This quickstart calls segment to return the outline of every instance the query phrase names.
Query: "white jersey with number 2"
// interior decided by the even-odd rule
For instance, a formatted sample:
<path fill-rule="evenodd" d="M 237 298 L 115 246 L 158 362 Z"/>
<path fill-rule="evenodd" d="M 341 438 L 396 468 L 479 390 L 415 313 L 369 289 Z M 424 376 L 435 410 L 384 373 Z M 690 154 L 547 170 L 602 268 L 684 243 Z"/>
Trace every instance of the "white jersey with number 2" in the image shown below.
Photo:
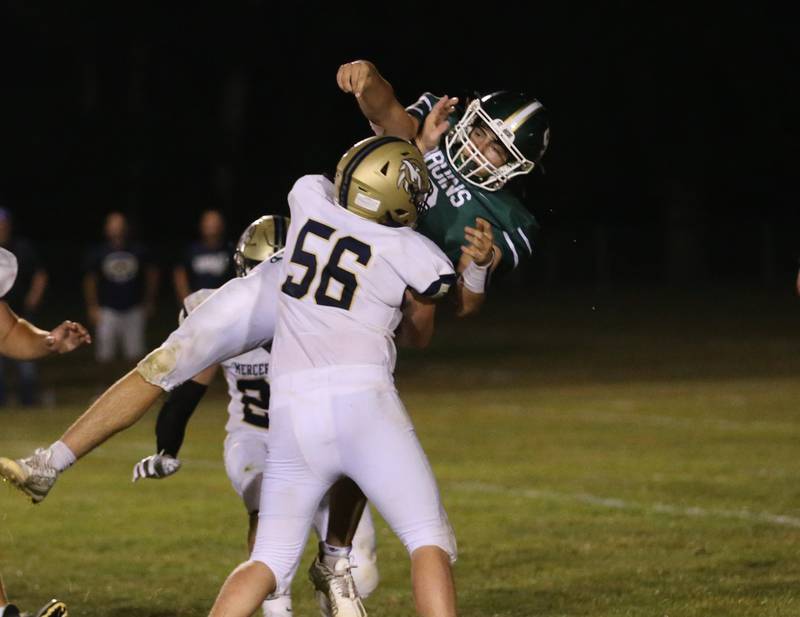
<path fill-rule="evenodd" d="M 268 430 L 268 413 L 270 393 L 268 374 L 270 355 L 267 344 L 220 362 L 227 385 L 229 397 L 228 411 L 229 417 L 225 430 L 231 432 L 235 430 L 246 429 Z M 179 321 L 181 325 L 186 317 L 213 295 L 216 290 L 210 289 L 200 289 L 185 298 Z M 262 293 L 262 309 L 274 315 L 277 291 L 275 286 L 272 298 L 265 298 Z M 222 304 L 218 307 L 226 312 L 234 312 L 238 309 L 234 304 L 225 308 Z M 279 258 L 264 267 L 278 268 Z"/>

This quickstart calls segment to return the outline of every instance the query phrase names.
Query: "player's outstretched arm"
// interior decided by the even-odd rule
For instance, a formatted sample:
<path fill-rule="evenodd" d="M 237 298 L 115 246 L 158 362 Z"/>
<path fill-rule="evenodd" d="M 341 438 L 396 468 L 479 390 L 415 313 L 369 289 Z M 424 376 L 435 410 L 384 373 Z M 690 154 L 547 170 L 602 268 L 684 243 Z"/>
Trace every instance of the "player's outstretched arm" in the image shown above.
<path fill-rule="evenodd" d="M 379 72 L 373 63 L 366 60 L 357 60 L 340 66 L 337 75 L 337 84 L 342 91 L 354 95 L 362 112 L 376 130 L 386 135 L 396 136 L 410 141 L 416 136 L 419 126 L 418 121 L 408 113 L 396 98 L 392 86 Z"/>
<path fill-rule="evenodd" d="M 66 353 L 72 351 L 81 345 L 90 343 L 91 339 L 85 328 L 76 322 L 66 321 L 50 332 L 38 328 L 15 314 L 5 302 L 0 302 L 0 354 L 22 360 L 34 359 L 43 357 L 53 353 Z"/>
<path fill-rule="evenodd" d="M 202 399 L 216 372 L 216 364 L 171 391 L 159 412 L 156 424 L 156 454 L 145 457 L 134 466 L 132 479 L 134 483 L 140 479 L 161 479 L 174 474 L 180 469 L 181 463 L 177 457 L 185 437 L 186 428 L 197 406 Z"/>

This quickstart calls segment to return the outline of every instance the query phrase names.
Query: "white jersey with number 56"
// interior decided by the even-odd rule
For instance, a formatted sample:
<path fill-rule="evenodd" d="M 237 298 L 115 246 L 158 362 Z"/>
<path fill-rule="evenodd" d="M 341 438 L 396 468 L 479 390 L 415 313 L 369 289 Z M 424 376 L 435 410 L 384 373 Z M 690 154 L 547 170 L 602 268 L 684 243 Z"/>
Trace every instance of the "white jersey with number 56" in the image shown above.
<path fill-rule="evenodd" d="M 422 296 L 440 297 L 455 280 L 454 267 L 441 250 L 428 239 L 407 227 L 392 227 L 367 220 L 334 203 L 332 182 L 322 176 L 312 175 L 299 178 L 288 197 L 292 221 L 288 234 L 280 278 L 279 308 L 271 375 L 273 379 L 292 372 L 333 366 L 364 365 L 384 366 L 393 373 L 396 355 L 394 332 L 402 319 L 401 307 L 406 289 L 410 288 Z"/>

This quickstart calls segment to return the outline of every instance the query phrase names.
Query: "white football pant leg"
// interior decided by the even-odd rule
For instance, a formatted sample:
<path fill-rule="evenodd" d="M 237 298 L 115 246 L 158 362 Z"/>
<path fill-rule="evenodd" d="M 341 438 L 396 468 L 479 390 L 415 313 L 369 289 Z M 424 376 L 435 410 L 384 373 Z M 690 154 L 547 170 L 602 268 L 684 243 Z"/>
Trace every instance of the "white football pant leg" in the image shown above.
<path fill-rule="evenodd" d="M 226 472 L 236 493 L 242 498 L 248 514 L 259 510 L 262 479 L 263 472 L 267 454 L 267 433 L 244 430 L 237 430 L 228 434 L 224 443 L 224 459 Z"/>
<path fill-rule="evenodd" d="M 418 440 L 410 419 L 395 389 L 336 395 L 337 420 L 342 420 L 337 434 L 343 439 L 342 454 L 345 475 L 355 481 L 411 553 L 419 547 L 432 545 L 440 547 L 455 561 L 457 554 L 455 537 L 441 502 L 439 491 L 427 458 Z"/>
<path fill-rule="evenodd" d="M 266 564 L 275 575 L 277 586 L 274 594 L 284 594 L 289 592 L 291 583 L 306 544 L 315 514 L 323 497 L 338 476 L 334 468 L 312 470 L 296 437 L 297 428 L 293 420 L 294 410 L 286 406 L 272 404 L 270 411 L 270 442 L 262 484 L 258 529 L 251 559 Z"/>

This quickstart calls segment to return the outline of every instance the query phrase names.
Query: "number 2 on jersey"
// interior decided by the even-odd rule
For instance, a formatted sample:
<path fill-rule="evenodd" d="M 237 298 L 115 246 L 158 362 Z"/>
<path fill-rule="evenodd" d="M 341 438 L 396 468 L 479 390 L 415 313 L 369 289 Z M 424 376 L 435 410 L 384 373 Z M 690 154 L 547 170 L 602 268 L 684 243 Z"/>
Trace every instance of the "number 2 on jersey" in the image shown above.
<path fill-rule="evenodd" d="M 268 413 L 270 394 L 270 387 L 268 382 L 264 379 L 241 379 L 236 382 L 237 389 L 242 393 L 243 417 L 244 421 L 257 427 L 269 429 L 269 417 Z"/>
<path fill-rule="evenodd" d="M 346 236 L 338 240 L 333 248 L 328 261 L 323 268 L 314 298 L 317 304 L 349 310 L 358 284 L 356 274 L 341 267 L 339 263 L 345 251 L 349 251 L 356 256 L 356 261 L 366 267 L 371 259 L 371 247 L 352 236 Z M 291 261 L 305 268 L 306 272 L 301 280 L 297 283 L 290 274 L 281 288 L 284 293 L 300 300 L 306 295 L 317 271 L 317 255 L 304 250 L 304 244 L 309 233 L 328 241 L 336 229 L 314 220 L 308 220 L 299 233 Z M 332 278 L 342 286 L 341 297 L 335 298 L 326 294 Z"/>

